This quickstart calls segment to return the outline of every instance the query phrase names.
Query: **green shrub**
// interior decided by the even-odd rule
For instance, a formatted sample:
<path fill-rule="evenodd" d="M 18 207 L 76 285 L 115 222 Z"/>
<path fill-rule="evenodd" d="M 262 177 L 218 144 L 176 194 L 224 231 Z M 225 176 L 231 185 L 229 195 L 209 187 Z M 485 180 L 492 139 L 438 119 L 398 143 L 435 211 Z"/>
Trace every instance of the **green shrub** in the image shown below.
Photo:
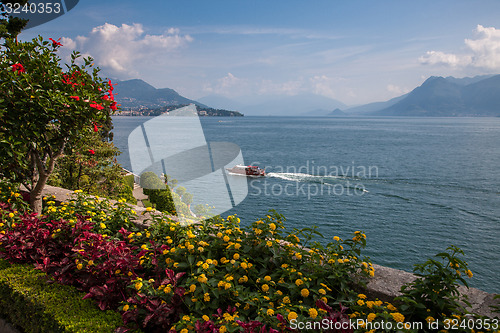
<path fill-rule="evenodd" d="M 172 196 L 171 192 L 168 188 L 167 190 L 149 190 L 149 198 L 150 202 L 155 204 L 156 209 L 162 212 L 168 213 L 169 214 L 176 215 L 176 208 Z"/>
<path fill-rule="evenodd" d="M 129 187 L 129 184 L 127 184 L 125 179 L 123 180 L 122 181 L 122 185 L 119 189 L 118 191 L 118 195 L 113 196 L 117 199 L 125 199 L 126 202 L 130 204 L 136 205 L 138 200 L 134 197 L 133 192 L 133 188 Z"/>
<path fill-rule="evenodd" d="M 149 171 L 141 174 L 140 183 L 140 185 L 143 189 L 144 194 L 149 195 L 149 191 L 154 190 L 166 189 L 166 186 L 161 180 L 154 172 Z"/>
<path fill-rule="evenodd" d="M 133 190 L 134 188 L 134 175 L 131 174 L 123 177 L 124 183 Z"/>
<path fill-rule="evenodd" d="M 144 207 L 148 208 L 149 207 L 153 208 L 153 206 L 151 202 L 149 202 L 151 201 L 147 199 L 143 199 L 142 202 L 144 206 Z"/>
<path fill-rule="evenodd" d="M 84 293 L 79 292 L 73 287 L 48 283 L 46 274 L 27 265 L 12 265 L 0 259 L 0 315 L 15 326 L 22 328 L 24 332 L 73 332 L 77 333 L 92 332 L 114 332 L 118 327 L 123 326 L 120 314 L 112 311 L 102 311 L 89 299 L 83 300 Z"/>

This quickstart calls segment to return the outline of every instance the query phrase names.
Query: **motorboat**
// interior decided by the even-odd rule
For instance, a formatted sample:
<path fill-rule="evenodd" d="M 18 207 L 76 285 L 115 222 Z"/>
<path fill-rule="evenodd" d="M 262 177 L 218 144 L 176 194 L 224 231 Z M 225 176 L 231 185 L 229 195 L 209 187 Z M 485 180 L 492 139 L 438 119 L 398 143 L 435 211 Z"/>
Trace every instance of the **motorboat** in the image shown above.
<path fill-rule="evenodd" d="M 265 169 L 261 169 L 260 167 L 256 166 L 235 165 L 234 167 L 226 169 L 229 172 L 235 174 L 250 176 L 258 177 L 265 176 Z"/>

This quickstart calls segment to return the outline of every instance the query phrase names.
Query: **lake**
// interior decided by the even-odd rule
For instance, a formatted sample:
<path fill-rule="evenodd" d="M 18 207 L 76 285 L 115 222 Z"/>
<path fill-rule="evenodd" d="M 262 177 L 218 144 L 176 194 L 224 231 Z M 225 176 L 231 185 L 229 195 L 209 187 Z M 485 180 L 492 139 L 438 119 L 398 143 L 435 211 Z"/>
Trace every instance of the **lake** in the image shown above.
<path fill-rule="evenodd" d="M 462 248 L 474 276 L 470 284 L 485 291 L 500 293 L 500 182 L 500 118 L 404 118 L 242 117 L 233 118 L 203 117 L 201 121 L 208 142 L 224 141 L 236 143 L 241 149 L 245 163 L 266 167 L 268 177 L 248 179 L 249 193 L 245 200 L 226 214 L 237 214 L 245 225 L 266 215 L 269 209 L 275 209 L 287 218 L 286 224 L 290 229 L 316 225 L 325 238 L 317 240 L 326 243 L 335 235 L 346 238 L 358 229 L 366 232 L 368 245 L 364 252 L 374 263 L 411 272 L 414 264 L 421 263 L 452 244 Z M 130 168 L 127 140 L 130 131 L 152 117 L 114 117 L 115 145 L 124 153 L 117 159 L 126 168 Z"/>

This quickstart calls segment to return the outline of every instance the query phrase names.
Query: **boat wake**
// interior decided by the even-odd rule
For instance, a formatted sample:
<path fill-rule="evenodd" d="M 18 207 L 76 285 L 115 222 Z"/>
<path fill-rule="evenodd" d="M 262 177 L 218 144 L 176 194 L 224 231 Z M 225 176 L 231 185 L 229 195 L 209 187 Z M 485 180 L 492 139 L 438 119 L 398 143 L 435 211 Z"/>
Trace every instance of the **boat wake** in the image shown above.
<path fill-rule="evenodd" d="M 314 175 L 302 173 L 277 173 L 271 172 L 267 173 L 267 177 L 283 179 L 288 181 L 301 182 L 312 183 L 325 185 L 336 186 L 340 184 L 345 187 L 354 188 L 352 182 L 360 180 L 351 177 L 337 176 L 330 175 L 326 176 Z M 365 189 L 363 189 L 363 192 L 370 192 Z"/>

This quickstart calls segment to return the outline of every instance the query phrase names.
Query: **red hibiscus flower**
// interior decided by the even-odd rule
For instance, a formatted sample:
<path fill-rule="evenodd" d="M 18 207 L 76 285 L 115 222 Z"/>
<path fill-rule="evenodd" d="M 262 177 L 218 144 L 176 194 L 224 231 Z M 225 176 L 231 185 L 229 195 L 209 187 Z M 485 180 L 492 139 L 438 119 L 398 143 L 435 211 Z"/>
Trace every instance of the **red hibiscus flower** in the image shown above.
<path fill-rule="evenodd" d="M 51 38 L 48 39 L 51 40 L 53 44 L 52 43 L 53 47 L 62 46 L 64 46 L 58 41 L 62 38 L 59 38 L 57 41 Z"/>
<path fill-rule="evenodd" d="M 78 96 L 68 96 L 71 98 L 78 101 L 80 100 L 80 97 Z"/>
<path fill-rule="evenodd" d="M 89 149 L 88 152 L 93 155 L 95 154 L 95 151 L 91 149 Z"/>
<path fill-rule="evenodd" d="M 90 107 L 94 108 L 98 110 L 101 110 L 105 108 L 102 105 L 95 102 L 92 104 L 90 104 Z"/>
<path fill-rule="evenodd" d="M 17 64 L 12 65 L 12 70 L 13 72 L 17 72 L 17 74 L 24 73 L 25 73 L 25 70 L 22 64 L 18 63 L 15 63 Z"/>

